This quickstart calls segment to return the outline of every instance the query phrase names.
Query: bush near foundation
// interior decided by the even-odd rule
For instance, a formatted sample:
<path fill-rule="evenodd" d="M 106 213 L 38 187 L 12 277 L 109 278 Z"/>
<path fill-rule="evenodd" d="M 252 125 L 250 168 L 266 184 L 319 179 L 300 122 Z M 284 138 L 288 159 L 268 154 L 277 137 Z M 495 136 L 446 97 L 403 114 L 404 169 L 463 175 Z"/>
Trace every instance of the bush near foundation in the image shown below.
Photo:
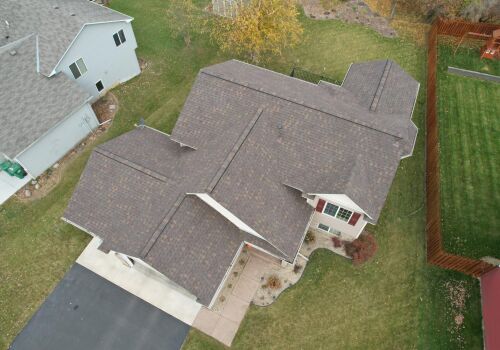
<path fill-rule="evenodd" d="M 374 237 L 371 233 L 363 233 L 355 240 L 351 242 L 345 242 L 345 248 L 346 254 L 352 258 L 354 265 L 359 265 L 369 260 L 374 256 L 376 252 L 378 247 L 376 241 Z"/>

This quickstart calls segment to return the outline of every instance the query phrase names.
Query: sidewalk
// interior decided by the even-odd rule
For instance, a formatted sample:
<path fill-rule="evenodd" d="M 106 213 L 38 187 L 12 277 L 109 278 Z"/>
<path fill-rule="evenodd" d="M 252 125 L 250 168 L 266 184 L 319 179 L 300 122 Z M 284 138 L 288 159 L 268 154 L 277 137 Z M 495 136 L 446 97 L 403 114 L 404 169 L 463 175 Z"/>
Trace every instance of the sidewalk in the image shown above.
<path fill-rule="evenodd" d="M 251 302 L 257 290 L 261 284 L 261 278 L 268 270 L 274 266 L 274 263 L 255 254 L 250 254 L 250 257 L 233 289 L 219 311 L 210 310 L 204 307 L 200 311 L 193 324 L 194 327 L 221 342 L 227 346 L 230 346 L 233 340 Z"/>

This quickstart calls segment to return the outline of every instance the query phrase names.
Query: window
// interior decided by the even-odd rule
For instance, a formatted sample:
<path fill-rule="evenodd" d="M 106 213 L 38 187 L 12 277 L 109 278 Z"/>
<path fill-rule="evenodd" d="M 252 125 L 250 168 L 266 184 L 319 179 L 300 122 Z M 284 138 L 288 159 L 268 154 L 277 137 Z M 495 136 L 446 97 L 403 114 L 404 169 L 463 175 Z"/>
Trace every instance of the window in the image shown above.
<path fill-rule="evenodd" d="M 327 203 L 323 212 L 324 213 L 329 215 L 335 217 L 336 214 L 339 208 L 339 207 L 330 203 Z"/>
<path fill-rule="evenodd" d="M 342 208 L 340 208 L 336 216 L 337 218 L 347 222 L 351 216 L 352 212 L 346 209 Z"/>
<path fill-rule="evenodd" d="M 318 226 L 319 229 L 323 230 L 328 232 L 330 228 L 329 227 L 329 226 L 319 223 Z"/>
<path fill-rule="evenodd" d="M 72 63 L 69 67 L 75 79 L 79 79 L 78 78 L 83 75 L 87 72 L 87 68 L 82 58 L 81 58 L 76 61 L 77 62 Z"/>
<path fill-rule="evenodd" d="M 114 34 L 113 33 L 113 37 L 115 44 L 117 47 L 126 42 L 126 40 L 125 35 L 123 30 L 121 30 Z"/>
<path fill-rule="evenodd" d="M 101 80 L 96 83 L 96 87 L 99 92 L 101 92 L 104 88 L 102 81 Z"/>
<path fill-rule="evenodd" d="M 318 226 L 318 228 L 322 230 L 336 235 L 340 235 L 341 233 L 341 232 L 333 228 L 328 226 L 321 223 L 319 223 Z"/>

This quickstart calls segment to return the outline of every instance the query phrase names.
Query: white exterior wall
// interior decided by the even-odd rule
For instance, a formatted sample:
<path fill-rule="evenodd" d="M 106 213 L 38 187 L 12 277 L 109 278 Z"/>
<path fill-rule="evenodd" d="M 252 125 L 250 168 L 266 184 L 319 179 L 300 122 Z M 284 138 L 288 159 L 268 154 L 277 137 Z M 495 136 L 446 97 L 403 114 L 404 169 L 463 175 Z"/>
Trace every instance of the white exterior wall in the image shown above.
<path fill-rule="evenodd" d="M 85 104 L 72 113 L 42 136 L 25 150 L 16 156 L 14 160 L 19 162 L 23 166 L 30 176 L 35 177 L 40 175 L 79 143 L 83 139 L 98 127 L 99 123 L 89 103 Z"/>
<path fill-rule="evenodd" d="M 362 214 L 357 223 L 353 226 L 344 221 L 326 214 L 320 213 L 315 211 L 312 218 L 310 225 L 311 228 L 318 229 L 318 224 L 321 223 L 341 232 L 340 237 L 344 240 L 355 240 L 362 232 L 367 223 L 367 222 L 364 218 L 364 213 L 359 206 L 358 206 L 345 195 L 316 195 L 313 201 L 308 201 L 310 205 L 311 205 L 315 208 L 320 198 L 328 202 L 348 210 Z"/>
<path fill-rule="evenodd" d="M 131 22 L 121 21 L 120 22 L 102 23 L 85 25 L 55 69 L 56 72 L 61 71 L 71 79 L 75 80 L 80 86 L 94 97 L 94 100 L 111 88 L 132 78 L 140 73 L 140 68 L 135 51 L 137 44 L 132 27 Z M 77 79 L 75 79 L 69 67 L 72 63 L 76 62 L 79 58 L 83 59 L 88 71 Z M 117 47 L 112 35 L 122 29 L 124 31 L 126 42 Z M 99 93 L 95 85 L 100 79 L 104 86 L 104 90 Z"/>

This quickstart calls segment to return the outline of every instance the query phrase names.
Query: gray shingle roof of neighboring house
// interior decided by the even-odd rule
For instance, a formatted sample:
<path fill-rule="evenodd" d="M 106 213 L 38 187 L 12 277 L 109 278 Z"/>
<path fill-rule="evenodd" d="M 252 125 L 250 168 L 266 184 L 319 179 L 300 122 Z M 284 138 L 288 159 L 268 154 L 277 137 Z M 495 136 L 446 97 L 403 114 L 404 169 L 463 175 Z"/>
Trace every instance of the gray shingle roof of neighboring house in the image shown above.
<path fill-rule="evenodd" d="M 67 220 L 103 238 L 103 249 L 111 249 L 142 258 L 158 270 L 196 295 L 205 303 L 211 298 L 242 241 L 249 241 L 289 261 L 293 260 L 299 248 L 313 211 L 302 194 L 338 193 L 347 195 L 374 220 L 378 219 L 401 157 L 410 154 L 416 133 L 410 134 L 412 111 L 394 107 L 393 114 L 376 110 L 388 105 L 389 93 L 382 88 L 377 97 L 379 107 L 372 110 L 358 101 L 366 95 L 356 96 L 346 88 L 324 83 L 316 85 L 237 61 L 229 61 L 201 70 L 194 84 L 171 136 L 146 128 L 138 128 L 98 147 L 91 157 L 64 215 Z M 206 193 L 262 236 L 264 240 L 243 232 L 198 198 L 186 193 Z M 406 82 L 400 86 L 410 97 L 407 101 L 415 101 L 419 84 L 411 78 L 412 84 Z M 398 66 L 393 62 L 388 76 Z M 358 70 L 353 64 L 348 75 Z"/>
<path fill-rule="evenodd" d="M 74 39 L 85 24 L 114 21 L 131 20 L 130 17 L 87 0 L 1 0 L 0 5 L 0 47 L 34 33 L 38 36 L 38 41 L 40 65 L 40 73 L 49 76 Z M 5 22 L 9 23 L 8 27 Z"/>
<path fill-rule="evenodd" d="M 37 65 L 36 48 L 36 39 L 34 35 L 0 49 L 0 152 L 5 153 L 8 157 L 13 158 L 30 145 L 51 128 L 88 100 L 91 96 L 80 89 L 76 83 L 62 74 L 48 78 L 36 72 Z"/>

